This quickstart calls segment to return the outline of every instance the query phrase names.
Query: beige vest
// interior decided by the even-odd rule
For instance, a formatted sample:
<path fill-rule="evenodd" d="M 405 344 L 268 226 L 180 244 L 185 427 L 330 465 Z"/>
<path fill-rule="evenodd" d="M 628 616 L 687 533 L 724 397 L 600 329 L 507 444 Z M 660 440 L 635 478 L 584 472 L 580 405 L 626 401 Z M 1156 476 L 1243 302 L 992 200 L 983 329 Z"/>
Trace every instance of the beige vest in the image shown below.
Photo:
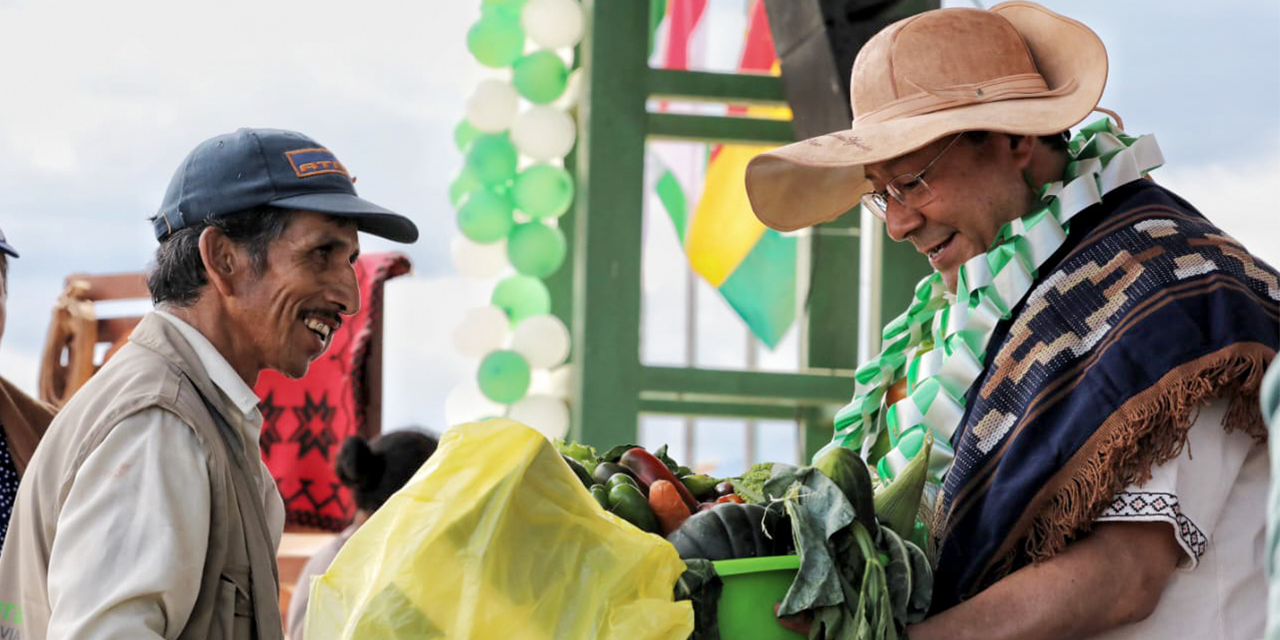
<path fill-rule="evenodd" d="M 173 412 L 189 425 L 206 454 L 211 498 L 210 529 L 202 579 L 193 610 L 179 639 L 282 639 L 275 558 L 264 509 L 250 478 L 258 467 L 222 416 L 237 410 L 208 377 L 194 351 L 172 324 L 151 313 L 134 329 L 129 342 L 62 408 L 38 447 L 20 486 L 0 563 L 0 629 L 0 638 L 44 639 L 51 614 L 46 590 L 49 553 L 57 533 L 57 520 L 78 468 L 122 418 L 155 406 Z"/>

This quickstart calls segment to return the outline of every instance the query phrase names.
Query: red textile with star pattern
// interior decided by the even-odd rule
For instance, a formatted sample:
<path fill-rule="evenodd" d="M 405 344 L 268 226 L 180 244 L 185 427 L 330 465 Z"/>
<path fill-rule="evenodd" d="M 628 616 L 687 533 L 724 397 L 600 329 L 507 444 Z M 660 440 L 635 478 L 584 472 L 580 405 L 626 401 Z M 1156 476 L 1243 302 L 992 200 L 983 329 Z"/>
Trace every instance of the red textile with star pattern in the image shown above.
<path fill-rule="evenodd" d="M 365 368 L 374 327 L 380 322 L 382 287 L 386 280 L 410 271 L 410 260 L 400 253 L 373 253 L 361 255 L 355 265 L 361 299 L 361 310 L 353 316 L 344 317 L 344 323 L 333 335 L 326 351 L 310 365 L 307 375 L 295 381 L 272 370 L 262 371 L 255 387 L 263 420 L 260 445 L 264 460 L 271 472 L 283 497 L 288 524 L 340 532 L 351 520 L 356 507 L 349 491 L 338 480 L 332 463 L 344 439 L 357 433 L 366 434 L 364 408 L 359 399 L 365 396 Z"/>

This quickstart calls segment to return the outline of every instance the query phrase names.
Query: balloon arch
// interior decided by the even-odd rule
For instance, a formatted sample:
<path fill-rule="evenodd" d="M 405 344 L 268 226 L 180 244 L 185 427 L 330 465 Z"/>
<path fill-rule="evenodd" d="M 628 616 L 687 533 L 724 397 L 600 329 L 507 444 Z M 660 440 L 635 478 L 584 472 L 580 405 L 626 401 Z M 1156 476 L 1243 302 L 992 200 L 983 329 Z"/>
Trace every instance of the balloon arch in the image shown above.
<path fill-rule="evenodd" d="M 454 333 L 455 345 L 463 354 L 480 358 L 476 375 L 452 390 L 445 405 L 449 425 L 502 414 L 525 423 L 554 438 L 568 433 L 569 413 L 562 385 L 554 384 L 570 352 L 570 330 L 551 312 L 550 294 L 542 279 L 558 271 L 567 256 L 567 241 L 557 222 L 574 202 L 574 178 L 564 167 L 564 157 L 574 148 L 577 126 L 569 111 L 577 101 L 576 74 L 569 71 L 574 47 L 582 37 L 584 18 L 579 0 L 482 0 L 481 17 L 467 32 L 467 47 L 477 61 L 497 72 L 477 84 L 466 104 L 466 117 L 455 129 L 455 142 L 466 157 L 463 168 L 450 187 L 450 200 L 456 210 L 459 233 L 452 241 L 452 259 L 458 272 L 469 277 L 497 279 L 488 306 L 470 310 Z"/>

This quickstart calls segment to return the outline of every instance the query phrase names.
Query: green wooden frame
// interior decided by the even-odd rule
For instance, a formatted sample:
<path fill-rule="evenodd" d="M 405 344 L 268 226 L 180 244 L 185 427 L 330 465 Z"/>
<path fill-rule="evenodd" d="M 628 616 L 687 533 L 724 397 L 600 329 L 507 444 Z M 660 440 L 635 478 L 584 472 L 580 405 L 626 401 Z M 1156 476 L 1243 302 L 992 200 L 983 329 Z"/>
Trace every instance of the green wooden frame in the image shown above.
<path fill-rule="evenodd" d="M 637 440 L 638 414 L 649 413 L 799 420 L 806 459 L 830 439 L 831 415 L 852 395 L 856 350 L 859 227 L 856 213 L 817 227 L 808 239 L 809 297 L 803 335 L 800 374 L 647 366 L 640 363 L 641 251 L 645 142 L 660 139 L 783 144 L 794 140 L 790 122 L 743 117 L 717 117 L 647 112 L 646 103 L 652 99 L 743 104 L 786 104 L 780 77 L 655 69 L 648 67 L 649 3 L 635 0 L 583 0 L 590 23 L 579 51 L 583 80 L 578 110 L 578 143 L 571 161 L 578 182 L 575 208 L 560 222 L 573 249 L 572 261 L 549 279 L 554 311 L 571 326 L 573 338 L 572 438 L 601 448 Z M 908 256 L 893 254 L 894 273 L 919 272 Z"/>

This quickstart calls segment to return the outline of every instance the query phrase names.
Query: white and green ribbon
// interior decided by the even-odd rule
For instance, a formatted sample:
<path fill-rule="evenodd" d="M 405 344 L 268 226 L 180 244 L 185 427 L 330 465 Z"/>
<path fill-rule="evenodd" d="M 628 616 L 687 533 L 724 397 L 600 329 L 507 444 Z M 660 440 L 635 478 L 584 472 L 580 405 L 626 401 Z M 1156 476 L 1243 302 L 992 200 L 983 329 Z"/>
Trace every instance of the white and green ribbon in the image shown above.
<path fill-rule="evenodd" d="M 1063 179 L 1041 187 L 1041 205 L 1032 212 L 1001 227 L 990 250 L 968 260 L 959 270 L 956 295 L 949 295 L 937 271 L 920 281 L 908 309 L 884 328 L 882 353 L 857 369 L 854 397 L 836 416 L 833 444 L 858 449 L 866 456 L 886 428 L 892 448 L 880 459 L 877 470 L 886 485 L 922 447 L 926 428 L 935 435 L 930 462 L 931 480 L 939 484 L 955 457 L 950 438 L 963 419 L 966 393 L 981 375 L 988 342 L 998 322 L 1011 318 L 1011 310 L 1029 293 L 1042 265 L 1065 243 L 1073 216 L 1097 203 L 1110 191 L 1136 180 L 1164 163 L 1154 136 L 1130 137 L 1105 118 L 1083 127 L 1069 142 L 1070 158 Z M 908 396 L 886 409 L 883 401 L 889 386 L 906 376 Z"/>

